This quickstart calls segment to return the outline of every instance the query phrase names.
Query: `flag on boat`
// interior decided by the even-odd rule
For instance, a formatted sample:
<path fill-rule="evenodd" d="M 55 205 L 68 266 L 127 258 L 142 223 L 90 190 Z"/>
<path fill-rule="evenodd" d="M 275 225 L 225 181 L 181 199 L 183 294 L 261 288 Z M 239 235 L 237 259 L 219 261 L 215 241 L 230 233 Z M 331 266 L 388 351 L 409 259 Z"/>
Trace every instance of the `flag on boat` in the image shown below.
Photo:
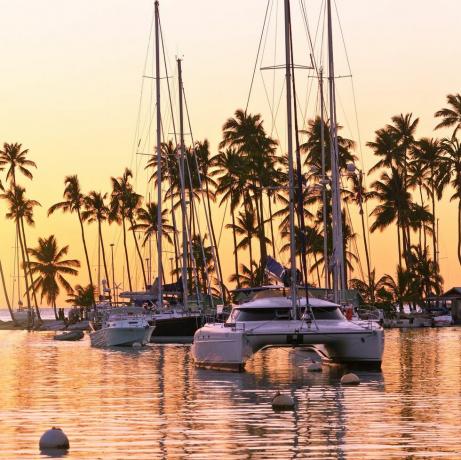
<path fill-rule="evenodd" d="M 291 270 L 288 268 L 283 266 L 273 258 L 271 256 L 267 256 L 267 260 L 265 270 L 266 273 L 275 280 L 283 283 L 285 287 L 291 286 Z M 297 269 L 296 272 L 296 283 L 302 282 L 302 276 L 301 272 Z"/>

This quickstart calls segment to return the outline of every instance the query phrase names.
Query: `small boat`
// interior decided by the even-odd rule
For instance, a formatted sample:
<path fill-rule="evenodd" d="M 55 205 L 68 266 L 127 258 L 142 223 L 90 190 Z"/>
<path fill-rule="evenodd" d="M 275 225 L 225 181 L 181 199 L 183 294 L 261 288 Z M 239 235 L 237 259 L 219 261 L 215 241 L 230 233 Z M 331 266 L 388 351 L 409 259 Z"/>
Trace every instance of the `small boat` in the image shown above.
<path fill-rule="evenodd" d="M 90 335 L 91 345 L 95 347 L 131 346 L 138 344 L 141 346 L 149 343 L 154 327 L 154 322 L 150 314 L 140 307 L 114 307 L 105 311 L 100 328 L 96 323 L 90 323 L 91 330 Z"/>
<path fill-rule="evenodd" d="M 65 341 L 74 341 L 81 340 L 84 336 L 84 332 L 79 330 L 74 330 L 70 331 L 67 331 L 60 334 L 58 334 L 54 336 L 54 340 Z"/>
<path fill-rule="evenodd" d="M 432 318 L 433 324 L 436 327 L 444 327 L 453 325 L 453 319 L 451 315 L 452 314 L 444 314 L 446 315 L 442 315 L 436 316 Z"/>

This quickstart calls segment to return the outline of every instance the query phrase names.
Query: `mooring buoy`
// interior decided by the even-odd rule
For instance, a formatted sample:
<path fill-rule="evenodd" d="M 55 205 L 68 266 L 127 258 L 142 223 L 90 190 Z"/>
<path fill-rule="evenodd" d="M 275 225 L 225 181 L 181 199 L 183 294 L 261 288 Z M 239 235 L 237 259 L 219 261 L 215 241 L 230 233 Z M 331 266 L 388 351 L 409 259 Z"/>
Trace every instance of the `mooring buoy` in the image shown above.
<path fill-rule="evenodd" d="M 39 442 L 39 446 L 40 450 L 44 451 L 49 450 L 69 450 L 69 442 L 68 438 L 64 432 L 60 428 L 56 427 L 52 427 L 51 429 L 46 431 L 41 437 Z"/>
<path fill-rule="evenodd" d="M 341 377 L 341 381 L 340 381 L 342 385 L 358 385 L 360 384 L 360 380 L 358 376 L 356 374 L 352 373 L 347 373 L 349 374 L 345 374 Z"/>
<path fill-rule="evenodd" d="M 272 401 L 272 408 L 275 410 L 293 410 L 295 405 L 293 398 L 288 395 L 282 394 L 278 390 L 276 394 L 273 398 Z"/>

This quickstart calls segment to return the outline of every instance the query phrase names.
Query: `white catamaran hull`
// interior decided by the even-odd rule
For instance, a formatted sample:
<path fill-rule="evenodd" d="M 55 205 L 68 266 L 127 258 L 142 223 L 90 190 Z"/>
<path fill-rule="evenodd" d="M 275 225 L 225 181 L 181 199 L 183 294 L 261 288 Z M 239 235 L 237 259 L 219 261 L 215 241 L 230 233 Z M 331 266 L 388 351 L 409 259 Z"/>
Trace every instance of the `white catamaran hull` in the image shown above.
<path fill-rule="evenodd" d="M 135 343 L 139 343 L 143 345 L 148 344 L 155 326 L 148 326 L 144 328 L 105 328 L 94 331 L 90 333 L 91 346 L 98 347 L 131 346 Z"/>
<path fill-rule="evenodd" d="M 307 326 L 305 322 L 299 321 L 287 321 L 282 324 L 278 320 L 273 326 L 266 323 L 252 325 L 251 329 L 244 330 L 244 325 L 207 324 L 196 332 L 192 349 L 192 354 L 195 362 L 198 367 L 240 371 L 244 369 L 247 360 L 255 353 L 263 348 L 271 346 L 312 346 L 326 360 L 337 363 L 348 364 L 380 369 L 384 345 L 384 337 L 382 328 L 378 327 L 369 330 L 349 322 L 349 327 L 343 328 L 339 325 L 323 325 L 318 321 L 318 329 Z"/>

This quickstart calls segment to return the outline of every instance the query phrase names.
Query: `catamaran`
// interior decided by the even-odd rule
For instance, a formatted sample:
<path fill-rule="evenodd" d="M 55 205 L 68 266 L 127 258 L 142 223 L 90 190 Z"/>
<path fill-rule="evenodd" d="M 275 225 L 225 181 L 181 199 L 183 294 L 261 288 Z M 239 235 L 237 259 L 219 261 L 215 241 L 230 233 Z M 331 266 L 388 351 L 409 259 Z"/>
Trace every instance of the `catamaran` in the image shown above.
<path fill-rule="evenodd" d="M 298 287 L 298 272 L 296 268 L 296 254 L 294 216 L 295 212 L 295 187 L 293 162 L 292 93 L 294 89 L 290 8 L 290 0 L 284 0 L 285 16 L 285 60 L 287 117 L 288 168 L 289 182 L 290 268 L 282 279 L 293 289 L 283 288 L 277 292 L 271 289 L 261 291 L 250 301 L 240 305 L 234 305 L 229 319 L 223 324 L 213 323 L 207 324 L 195 333 L 191 354 L 198 367 L 242 371 L 247 361 L 255 353 L 263 348 L 277 346 L 308 346 L 318 353 L 323 360 L 350 365 L 380 369 L 384 344 L 383 328 L 378 324 L 370 321 L 349 321 L 343 316 L 340 305 L 346 285 L 345 277 L 339 170 L 339 154 L 337 132 L 331 10 L 331 0 L 327 0 L 330 112 L 332 213 L 333 237 L 333 254 L 332 258 L 334 302 L 309 297 L 307 284 L 301 292 Z M 298 205 L 303 208 L 301 186 L 298 186 Z M 302 265 L 305 281 L 307 277 L 305 260 Z M 303 184 L 299 179 L 300 167 L 298 163 L 298 185 Z M 305 258 L 305 247 L 301 253 Z"/>

